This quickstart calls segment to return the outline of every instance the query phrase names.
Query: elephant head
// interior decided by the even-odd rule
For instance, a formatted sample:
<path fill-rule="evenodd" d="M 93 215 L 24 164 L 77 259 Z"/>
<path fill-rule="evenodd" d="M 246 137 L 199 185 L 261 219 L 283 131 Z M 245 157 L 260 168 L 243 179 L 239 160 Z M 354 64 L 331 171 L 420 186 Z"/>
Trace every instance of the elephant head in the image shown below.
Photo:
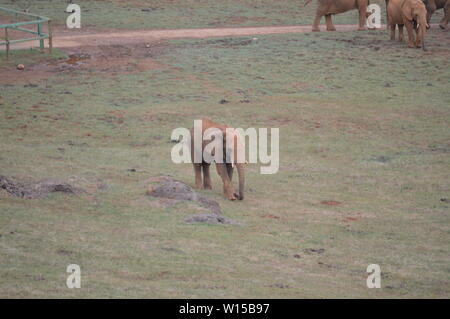
<path fill-rule="evenodd" d="M 422 1 L 416 0 L 408 1 L 408 0 L 403 2 L 401 9 L 403 14 L 405 18 L 411 22 L 415 22 L 416 27 L 417 35 L 416 45 L 422 44 L 423 51 L 426 51 L 424 39 L 426 33 L 426 29 L 430 27 L 427 22 L 427 11 L 425 5 Z"/>

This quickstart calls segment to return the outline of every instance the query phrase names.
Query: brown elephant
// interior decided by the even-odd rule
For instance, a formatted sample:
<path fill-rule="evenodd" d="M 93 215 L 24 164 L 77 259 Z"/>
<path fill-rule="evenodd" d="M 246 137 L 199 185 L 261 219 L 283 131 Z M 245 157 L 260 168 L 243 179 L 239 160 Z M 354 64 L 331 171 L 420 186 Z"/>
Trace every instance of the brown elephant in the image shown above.
<path fill-rule="evenodd" d="M 391 28 L 391 32 L 390 36 L 392 41 L 395 37 L 395 28 L 397 24 L 399 27 L 399 40 L 403 41 L 403 24 L 406 28 L 408 33 L 408 47 L 422 47 L 426 51 L 424 40 L 428 25 L 426 19 L 427 11 L 422 0 L 389 0 L 387 10 L 389 19 L 388 24 Z M 413 29 L 416 33 L 416 41 L 414 38 Z"/>
<path fill-rule="evenodd" d="M 334 31 L 336 30 L 332 22 L 332 15 L 345 12 L 356 9 L 359 11 L 359 26 L 358 30 L 367 30 L 366 26 L 367 10 L 369 0 L 318 0 L 318 4 L 314 21 L 312 27 L 312 31 L 320 31 L 319 24 L 322 17 L 325 16 L 326 23 L 326 27 L 327 31 Z M 305 6 L 313 0 L 305 0 Z"/>
<path fill-rule="evenodd" d="M 439 25 L 441 29 L 446 29 L 448 24 L 450 20 L 450 0 L 423 0 L 427 10 L 427 22 L 430 23 L 431 18 L 434 12 L 439 9 L 443 9 L 444 13 L 444 17 L 440 21 Z"/>
<path fill-rule="evenodd" d="M 224 196 L 230 200 L 244 200 L 244 194 L 245 178 L 244 171 L 245 161 L 238 161 L 237 153 L 237 149 L 243 145 L 242 138 L 237 131 L 228 126 L 216 123 L 206 118 L 201 120 L 202 124 L 201 135 L 201 149 L 196 149 L 194 128 L 191 129 L 191 139 L 190 143 L 192 163 L 193 163 L 195 175 L 195 184 L 197 189 L 212 189 L 211 179 L 209 170 L 211 162 L 205 159 L 204 154 L 205 149 L 209 143 L 212 143 L 213 139 L 209 140 L 204 138 L 205 132 L 209 129 L 216 130 L 220 130 L 223 140 L 221 145 L 223 148 L 223 161 L 219 162 L 215 160 L 216 169 L 223 182 L 223 188 Z M 239 176 L 239 193 L 235 192 L 232 184 L 233 170 L 235 166 Z M 198 151 L 200 161 L 195 162 L 194 153 Z M 227 137 L 233 140 L 227 144 Z M 216 154 L 207 154 L 213 156 Z"/>

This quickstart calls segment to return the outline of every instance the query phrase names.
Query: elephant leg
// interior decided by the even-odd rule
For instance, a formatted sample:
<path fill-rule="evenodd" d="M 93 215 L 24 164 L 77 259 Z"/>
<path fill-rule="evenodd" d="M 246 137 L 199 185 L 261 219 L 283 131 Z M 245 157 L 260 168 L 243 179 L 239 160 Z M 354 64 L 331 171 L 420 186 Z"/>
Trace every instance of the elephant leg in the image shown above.
<path fill-rule="evenodd" d="M 359 11 L 359 24 L 358 31 L 363 31 L 367 30 L 366 23 L 367 14 L 366 16 L 367 10 L 367 6 L 361 5 L 360 4 Z"/>
<path fill-rule="evenodd" d="M 325 15 L 326 25 L 326 26 L 327 31 L 336 31 L 336 29 L 333 24 L 332 21 L 332 19 L 331 14 L 327 14 L 329 15 Z"/>
<path fill-rule="evenodd" d="M 403 25 L 398 25 L 399 33 L 399 42 L 403 42 Z"/>
<path fill-rule="evenodd" d="M 198 189 L 203 189 L 202 178 L 202 164 L 200 163 L 194 163 L 193 166 L 194 166 L 195 178 L 195 187 Z"/>
<path fill-rule="evenodd" d="M 444 11 L 444 16 L 441 20 L 439 25 L 441 29 L 446 29 L 450 19 L 450 0 L 449 2 L 448 0 L 443 9 Z"/>
<path fill-rule="evenodd" d="M 232 180 L 234 168 L 233 168 L 232 164 L 228 163 L 226 164 L 227 172 L 231 183 Z"/>
<path fill-rule="evenodd" d="M 413 48 L 414 48 L 414 41 L 413 26 L 411 22 L 412 21 L 404 20 L 405 23 L 404 24 L 407 30 L 408 36 L 408 47 Z"/>
<path fill-rule="evenodd" d="M 315 32 L 319 32 L 320 30 L 319 24 L 321 19 L 323 15 L 323 14 L 317 10 L 316 14 L 312 27 L 312 31 Z"/>
<path fill-rule="evenodd" d="M 387 7 L 388 9 L 389 0 L 385 0 L 386 8 L 386 28 L 388 29 L 390 28 L 389 17 Z"/>
<path fill-rule="evenodd" d="M 416 28 L 415 30 L 416 36 L 415 45 L 418 49 L 419 48 L 421 47 L 421 43 L 419 35 L 419 28 Z"/>
<path fill-rule="evenodd" d="M 208 163 L 204 164 L 203 163 L 202 169 L 203 167 L 203 185 L 204 189 L 212 189 L 212 184 L 210 174 L 210 164 Z"/>
<path fill-rule="evenodd" d="M 227 163 L 226 166 L 227 171 L 230 181 L 231 183 L 232 181 L 232 180 L 234 168 L 232 164 Z M 234 195 L 237 199 L 241 199 L 239 194 L 235 192 L 234 191 Z"/>
<path fill-rule="evenodd" d="M 395 32 L 396 24 L 391 24 L 390 27 L 390 39 L 391 41 L 395 40 Z"/>
<path fill-rule="evenodd" d="M 227 199 L 231 200 L 235 200 L 238 198 L 236 198 L 234 190 L 230 180 L 228 174 L 225 163 L 216 163 L 216 169 L 223 182 L 223 189 L 224 195 Z"/>

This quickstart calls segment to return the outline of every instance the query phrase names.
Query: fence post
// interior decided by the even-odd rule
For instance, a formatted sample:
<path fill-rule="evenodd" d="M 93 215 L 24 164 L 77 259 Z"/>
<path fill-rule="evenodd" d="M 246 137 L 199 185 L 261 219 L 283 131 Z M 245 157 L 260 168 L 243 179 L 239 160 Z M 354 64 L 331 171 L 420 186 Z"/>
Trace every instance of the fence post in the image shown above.
<path fill-rule="evenodd" d="M 49 53 L 52 54 L 52 49 L 53 45 L 52 40 L 52 33 L 51 24 L 51 20 L 48 20 L 48 33 L 49 39 L 48 37 L 49 45 Z"/>
<path fill-rule="evenodd" d="M 10 59 L 9 58 L 9 51 L 10 47 L 9 42 L 8 32 L 8 28 L 6 26 L 5 30 L 5 34 L 6 48 L 6 60 Z"/>
<path fill-rule="evenodd" d="M 42 23 L 38 23 L 38 28 L 37 26 L 38 35 L 40 39 L 39 42 L 40 40 L 40 49 L 43 50 L 44 50 L 44 40 L 42 38 Z"/>

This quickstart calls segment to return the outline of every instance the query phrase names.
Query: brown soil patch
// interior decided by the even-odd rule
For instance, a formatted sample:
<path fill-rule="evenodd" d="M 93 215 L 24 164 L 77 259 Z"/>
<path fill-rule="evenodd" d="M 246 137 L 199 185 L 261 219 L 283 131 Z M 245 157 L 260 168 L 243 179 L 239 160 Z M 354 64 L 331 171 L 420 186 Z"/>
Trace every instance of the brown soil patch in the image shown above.
<path fill-rule="evenodd" d="M 272 214 L 266 214 L 261 216 L 264 218 L 276 219 L 280 219 L 280 217 Z"/>
<path fill-rule="evenodd" d="M 31 65 L 26 65 L 25 70 L 21 71 L 14 66 L 0 68 L 0 72 L 6 76 L 0 78 L 0 84 L 14 84 L 31 83 L 48 79 L 55 75 L 63 73 L 68 74 L 81 71 L 88 72 L 93 75 L 129 74 L 142 72 L 150 70 L 169 67 L 156 61 L 156 57 L 168 48 L 167 42 L 158 41 L 150 43 L 140 43 L 129 45 L 121 45 L 117 44 L 68 48 L 65 50 L 68 55 L 68 59 L 45 61 Z"/>
<path fill-rule="evenodd" d="M 345 222 L 352 222 L 359 221 L 360 219 L 360 217 L 347 217 L 342 220 Z"/>
<path fill-rule="evenodd" d="M 325 200 L 327 201 L 323 201 L 320 203 L 326 205 L 331 206 L 337 206 L 342 204 L 342 203 L 337 201 L 331 200 Z"/>

